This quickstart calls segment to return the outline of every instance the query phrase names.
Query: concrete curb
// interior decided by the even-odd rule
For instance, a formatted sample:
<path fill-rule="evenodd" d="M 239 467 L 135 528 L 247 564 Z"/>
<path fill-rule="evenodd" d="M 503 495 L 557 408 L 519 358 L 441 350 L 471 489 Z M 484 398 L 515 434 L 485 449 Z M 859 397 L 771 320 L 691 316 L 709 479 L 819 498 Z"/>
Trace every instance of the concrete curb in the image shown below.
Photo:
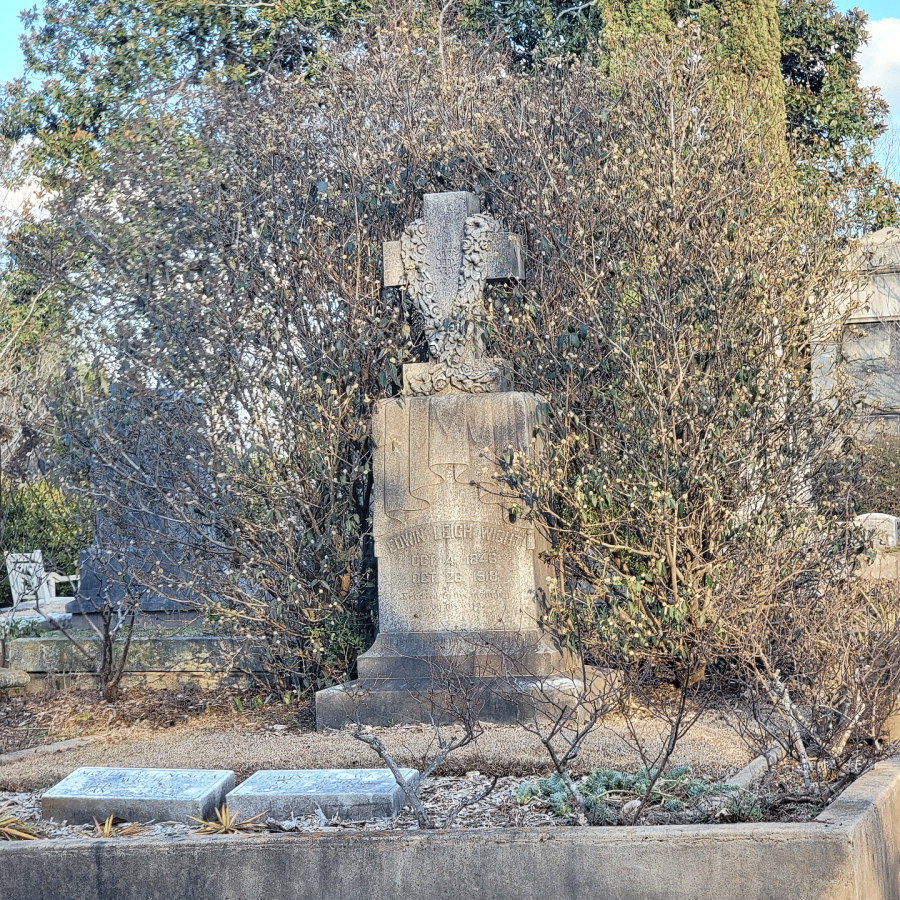
<path fill-rule="evenodd" d="M 0 895 L 6 900 L 199 900 L 214 896 L 219 900 L 370 900 L 416 897 L 425 900 L 760 900 L 900 900 L 900 757 L 879 764 L 846 791 L 813 823 L 592 828 L 455 830 L 450 832 L 356 833 L 66 841 L 0 844 Z"/>
<path fill-rule="evenodd" d="M 100 736 L 87 736 L 60 741 L 47 745 L 42 745 L 17 751 L 13 751 L 5 754 L 0 754 L 0 765 L 14 762 L 31 757 L 57 753 L 90 745 L 100 740 Z"/>
<path fill-rule="evenodd" d="M 747 790 L 776 764 L 785 758 L 786 752 L 783 746 L 777 744 L 755 758 L 743 769 L 725 783 Z"/>

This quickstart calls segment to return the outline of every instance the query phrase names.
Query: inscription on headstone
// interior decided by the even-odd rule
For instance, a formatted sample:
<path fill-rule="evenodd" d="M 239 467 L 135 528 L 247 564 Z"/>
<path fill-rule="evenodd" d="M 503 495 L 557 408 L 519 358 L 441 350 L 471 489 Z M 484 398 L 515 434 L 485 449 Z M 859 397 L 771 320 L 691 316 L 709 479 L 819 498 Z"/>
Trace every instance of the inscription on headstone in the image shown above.
<path fill-rule="evenodd" d="M 390 771 L 369 769 L 351 770 L 320 770 L 258 771 L 227 795 L 229 810 L 240 809 L 242 817 L 265 813 L 276 819 L 315 814 L 319 809 L 327 819 L 337 818 L 357 821 L 396 816 L 407 802 L 404 794 Z M 400 769 L 401 773 L 412 788 L 418 784 L 419 774 L 416 769 Z"/>
<path fill-rule="evenodd" d="M 41 801 L 44 818 L 79 824 L 97 819 L 102 821 L 111 815 L 130 821 L 184 821 L 190 816 L 204 819 L 213 815 L 235 783 L 234 773 L 227 770 L 200 770 L 81 767 L 43 794 Z"/>

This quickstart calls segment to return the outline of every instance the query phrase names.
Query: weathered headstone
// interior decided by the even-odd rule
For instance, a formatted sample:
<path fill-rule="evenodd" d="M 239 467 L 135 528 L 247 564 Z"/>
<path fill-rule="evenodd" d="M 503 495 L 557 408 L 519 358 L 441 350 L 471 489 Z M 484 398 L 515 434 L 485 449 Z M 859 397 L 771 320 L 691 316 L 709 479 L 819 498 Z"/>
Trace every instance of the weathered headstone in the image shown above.
<path fill-rule="evenodd" d="M 79 585 L 76 597 L 65 606 L 66 613 L 89 614 L 108 604 L 113 607 L 126 603 L 145 612 L 189 611 L 197 607 L 189 573 L 190 554 L 202 539 L 203 523 L 196 523 L 188 512 L 193 491 L 198 492 L 204 477 L 202 467 L 204 421 L 197 403 L 178 392 L 159 390 L 139 394 L 120 388 L 100 412 L 101 429 L 112 438 L 90 467 L 89 476 L 97 503 L 92 546 L 79 554 Z"/>
<path fill-rule="evenodd" d="M 527 693 L 529 680 L 563 673 L 569 662 L 541 628 L 548 574 L 539 554 L 548 544 L 539 526 L 512 513 L 518 498 L 510 496 L 498 474 L 496 460 L 509 449 L 529 454 L 541 413 L 541 397 L 507 390 L 500 364 L 482 355 L 483 288 L 490 278 L 523 278 L 524 270 L 519 239 L 502 232 L 498 223 L 478 212 L 478 199 L 470 193 L 425 194 L 424 217 L 406 228 L 402 240 L 385 246 L 385 286 L 402 285 L 425 319 L 431 362 L 404 366 L 404 396 L 379 402 L 374 416 L 374 540 L 378 565 L 379 633 L 373 647 L 358 659 L 359 681 L 317 693 L 317 725 L 335 727 L 354 720 L 374 724 L 427 720 L 432 713 L 427 697 L 461 672 L 480 685 L 514 677 L 518 688 Z M 516 722 L 517 704 L 501 693 L 488 690 L 479 693 L 479 719 Z"/>
<path fill-rule="evenodd" d="M 890 549 L 898 547 L 898 539 L 900 539 L 900 519 L 890 514 L 872 513 L 858 515 L 854 519 L 854 525 L 872 534 L 874 547 L 881 550 Z"/>
<path fill-rule="evenodd" d="M 130 821 L 186 821 L 189 816 L 207 820 L 223 804 L 226 795 L 235 785 L 234 773 L 227 770 L 199 770 L 81 767 L 43 794 L 41 800 L 43 818 L 78 824 L 97 820 L 102 821 L 111 815 Z"/>
<path fill-rule="evenodd" d="M 227 801 L 230 811 L 240 810 L 242 818 L 262 813 L 279 820 L 296 816 L 316 814 L 319 809 L 326 818 L 359 821 L 396 816 L 407 802 L 405 795 L 390 771 L 377 769 L 337 770 L 320 770 L 259 771 L 228 794 Z M 416 769 L 400 769 L 401 774 L 412 788 L 418 784 L 419 774 Z"/>

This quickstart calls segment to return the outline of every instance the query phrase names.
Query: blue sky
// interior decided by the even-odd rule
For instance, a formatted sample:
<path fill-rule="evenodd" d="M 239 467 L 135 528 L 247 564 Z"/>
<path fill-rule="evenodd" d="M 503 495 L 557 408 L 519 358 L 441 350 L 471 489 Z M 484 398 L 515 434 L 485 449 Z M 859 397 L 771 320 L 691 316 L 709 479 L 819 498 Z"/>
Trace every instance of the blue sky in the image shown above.
<path fill-rule="evenodd" d="M 0 83 L 4 83 L 21 73 L 23 62 L 18 43 L 18 37 L 21 31 L 22 25 L 18 18 L 18 13 L 29 5 L 21 0 L 0 0 Z"/>

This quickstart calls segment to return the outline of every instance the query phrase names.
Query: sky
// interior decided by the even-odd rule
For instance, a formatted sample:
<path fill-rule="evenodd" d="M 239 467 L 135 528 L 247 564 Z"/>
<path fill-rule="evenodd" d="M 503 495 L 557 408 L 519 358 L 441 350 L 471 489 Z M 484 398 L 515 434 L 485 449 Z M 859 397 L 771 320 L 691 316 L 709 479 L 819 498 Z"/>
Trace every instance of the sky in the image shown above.
<path fill-rule="evenodd" d="M 843 11 L 858 6 L 869 14 L 870 41 L 859 54 L 864 83 L 881 87 L 883 95 L 892 108 L 889 133 L 881 142 L 879 157 L 889 165 L 895 178 L 900 179 L 900 0 L 859 0 L 855 2 L 837 0 L 836 6 Z M 27 0 L 0 0 L 0 85 L 21 74 L 23 62 L 17 39 L 22 28 L 17 14 L 28 5 Z"/>

